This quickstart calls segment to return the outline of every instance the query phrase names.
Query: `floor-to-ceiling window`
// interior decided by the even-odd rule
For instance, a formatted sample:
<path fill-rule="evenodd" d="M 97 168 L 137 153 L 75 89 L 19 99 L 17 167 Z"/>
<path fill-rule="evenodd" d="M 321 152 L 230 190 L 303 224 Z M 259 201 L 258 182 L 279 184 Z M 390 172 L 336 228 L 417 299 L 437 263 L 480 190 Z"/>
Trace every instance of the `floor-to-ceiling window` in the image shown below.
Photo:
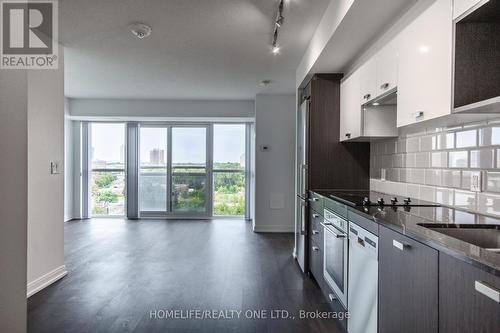
<path fill-rule="evenodd" d="M 245 216 L 246 184 L 246 167 L 247 162 L 246 145 L 246 124 L 215 124 L 213 127 L 213 215 L 218 216 Z"/>
<path fill-rule="evenodd" d="M 248 187 L 249 142 L 247 124 L 227 124 L 143 123 L 136 125 L 135 140 L 133 132 L 125 131 L 125 123 L 89 123 L 88 158 L 90 162 L 88 191 L 91 215 L 126 215 L 125 183 L 131 200 L 135 200 L 130 205 L 128 215 L 135 211 L 142 217 L 158 217 L 162 216 L 179 217 L 246 216 L 248 200 Z M 127 156 L 125 146 L 127 141 L 130 149 Z M 129 165 L 129 175 L 124 171 Z"/>
<path fill-rule="evenodd" d="M 92 123 L 90 126 L 90 147 L 89 154 L 91 168 L 90 177 L 90 208 L 92 216 L 106 215 L 121 216 L 125 214 L 125 127 L 123 123 Z"/>

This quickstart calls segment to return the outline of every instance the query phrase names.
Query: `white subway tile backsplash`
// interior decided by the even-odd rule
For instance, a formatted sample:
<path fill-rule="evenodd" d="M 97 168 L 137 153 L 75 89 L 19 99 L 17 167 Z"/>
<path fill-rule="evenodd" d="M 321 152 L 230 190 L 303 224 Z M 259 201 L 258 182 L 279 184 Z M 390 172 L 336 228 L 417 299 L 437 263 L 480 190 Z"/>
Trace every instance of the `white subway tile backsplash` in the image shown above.
<path fill-rule="evenodd" d="M 500 117 L 497 121 L 491 120 L 479 123 L 461 124 L 452 128 L 434 127 L 430 126 L 427 130 L 414 133 L 409 130 L 401 129 L 399 138 L 375 142 L 371 143 L 370 164 L 370 176 L 378 181 L 369 181 L 372 189 L 400 195 L 404 195 L 440 203 L 446 206 L 457 206 L 472 211 L 477 211 L 500 216 Z M 471 171 L 481 171 L 484 176 L 484 183 L 483 193 L 470 192 L 471 182 Z M 386 181 L 380 181 L 381 169 L 386 169 Z M 471 214 L 465 213 L 467 217 L 459 217 L 464 221 L 470 219 Z"/>
<path fill-rule="evenodd" d="M 481 128 L 479 131 L 479 145 L 482 146 L 499 145 L 500 143 L 500 127 L 484 127 L 486 128 Z"/>
<path fill-rule="evenodd" d="M 414 153 L 410 153 L 406 155 L 406 168 L 412 168 L 416 167 L 416 154 Z"/>
<path fill-rule="evenodd" d="M 425 170 L 423 169 L 410 169 L 409 171 L 408 169 L 410 180 L 409 182 L 419 184 L 425 184 Z"/>
<path fill-rule="evenodd" d="M 439 134 L 433 137 L 433 150 L 438 150 L 451 149 L 455 148 L 455 134 L 452 132 L 448 132 L 450 133 L 445 133 Z"/>
<path fill-rule="evenodd" d="M 431 153 L 431 167 L 436 168 L 446 168 L 448 164 L 448 152 L 444 151 L 445 152 L 435 152 Z"/>
<path fill-rule="evenodd" d="M 420 187 L 419 185 L 411 184 L 407 184 L 407 196 L 414 198 L 419 198 L 420 196 Z"/>
<path fill-rule="evenodd" d="M 486 191 L 489 192 L 493 192 L 500 193 L 500 172 L 487 172 L 486 177 Z"/>
<path fill-rule="evenodd" d="M 429 201 L 431 202 L 435 202 L 435 196 L 436 190 L 434 187 L 428 186 L 420 186 L 420 194 L 419 199 Z"/>
<path fill-rule="evenodd" d="M 477 131 L 475 128 L 474 130 L 470 130 L 458 132 L 456 132 L 456 147 L 458 148 L 475 147 L 477 144 Z"/>
<path fill-rule="evenodd" d="M 479 193 L 478 195 L 477 206 L 477 211 L 484 214 L 489 214 L 500 215 L 500 195 L 491 194 L 483 193 Z"/>
<path fill-rule="evenodd" d="M 467 168 L 468 166 L 468 152 L 466 151 L 450 151 L 448 155 L 448 164 L 449 168 Z"/>
<path fill-rule="evenodd" d="M 471 172 L 469 171 L 464 171 L 466 170 L 462 171 L 462 175 L 461 188 L 465 189 L 470 190 L 471 186 Z"/>
<path fill-rule="evenodd" d="M 448 187 L 459 188 L 460 188 L 461 184 L 461 171 L 457 170 L 442 170 L 442 186 Z"/>
<path fill-rule="evenodd" d="M 456 190 L 454 192 L 454 206 L 460 207 L 473 210 L 476 208 L 476 196 L 475 192 Z"/>
<path fill-rule="evenodd" d="M 407 152 L 406 147 L 406 139 L 399 139 L 401 140 L 397 140 L 397 152 L 400 153 L 405 153 Z"/>
<path fill-rule="evenodd" d="M 406 152 L 418 152 L 420 149 L 420 138 L 416 137 L 410 137 L 412 138 L 407 138 L 406 143 Z"/>
<path fill-rule="evenodd" d="M 453 204 L 453 198 L 454 190 L 450 189 L 440 188 L 436 188 L 435 197 L 435 201 L 440 204 L 445 205 L 452 206 Z"/>
<path fill-rule="evenodd" d="M 427 169 L 429 170 L 425 170 L 425 184 L 428 185 L 441 186 L 442 184 L 442 170 L 437 170 Z"/>
<path fill-rule="evenodd" d="M 433 150 L 433 139 L 432 141 L 433 136 L 425 136 L 420 139 L 420 151 L 429 151 Z"/>
<path fill-rule="evenodd" d="M 494 164 L 494 150 L 492 149 L 482 149 L 480 150 L 472 150 L 470 153 L 470 167 L 473 168 L 490 169 L 494 167 L 493 162 Z"/>
<path fill-rule="evenodd" d="M 430 167 L 430 153 L 428 152 L 424 152 L 420 153 L 416 153 L 415 159 L 416 158 L 415 162 L 415 166 L 419 168 L 426 168 Z"/>

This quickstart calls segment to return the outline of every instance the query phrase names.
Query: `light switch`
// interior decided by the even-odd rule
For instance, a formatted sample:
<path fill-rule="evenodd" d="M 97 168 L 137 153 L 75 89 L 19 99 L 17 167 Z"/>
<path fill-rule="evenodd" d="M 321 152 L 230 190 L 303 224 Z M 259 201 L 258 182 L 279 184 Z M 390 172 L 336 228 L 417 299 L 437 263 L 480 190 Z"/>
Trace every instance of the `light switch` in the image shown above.
<path fill-rule="evenodd" d="M 470 180 L 471 186 L 470 190 L 474 192 L 481 192 L 482 190 L 482 173 L 479 171 L 472 171 L 471 173 Z"/>
<path fill-rule="evenodd" d="M 58 174 L 60 173 L 59 168 L 59 162 L 51 162 L 50 169 L 51 174 Z"/>

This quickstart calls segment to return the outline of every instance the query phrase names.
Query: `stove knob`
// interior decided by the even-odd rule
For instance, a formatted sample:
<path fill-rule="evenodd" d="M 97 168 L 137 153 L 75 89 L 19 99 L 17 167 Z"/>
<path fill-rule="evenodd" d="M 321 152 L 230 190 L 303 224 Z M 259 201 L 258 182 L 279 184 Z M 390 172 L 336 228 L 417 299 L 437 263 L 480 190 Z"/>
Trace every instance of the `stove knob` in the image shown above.
<path fill-rule="evenodd" d="M 391 200 L 392 205 L 396 205 L 398 201 L 396 197 L 393 197 Z"/>
<path fill-rule="evenodd" d="M 384 204 L 384 199 L 383 198 L 379 198 L 378 200 L 378 204 L 381 206 L 385 205 Z"/>
<path fill-rule="evenodd" d="M 409 197 L 406 199 L 404 199 L 404 203 L 405 205 L 409 205 L 411 202 L 411 198 Z"/>

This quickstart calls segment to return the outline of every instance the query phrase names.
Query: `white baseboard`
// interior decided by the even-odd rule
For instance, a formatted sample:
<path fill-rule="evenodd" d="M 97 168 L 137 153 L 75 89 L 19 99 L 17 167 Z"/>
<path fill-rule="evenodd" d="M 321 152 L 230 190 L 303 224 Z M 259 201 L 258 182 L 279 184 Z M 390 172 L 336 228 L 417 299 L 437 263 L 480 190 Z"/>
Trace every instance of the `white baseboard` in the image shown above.
<path fill-rule="evenodd" d="M 273 233 L 293 233 L 295 232 L 295 228 L 294 226 L 282 225 L 255 225 L 253 226 L 253 230 L 254 232 Z"/>
<path fill-rule="evenodd" d="M 28 283 L 27 288 L 27 298 L 38 292 L 67 275 L 65 264 L 59 267 L 38 278 L 33 281 Z"/>

